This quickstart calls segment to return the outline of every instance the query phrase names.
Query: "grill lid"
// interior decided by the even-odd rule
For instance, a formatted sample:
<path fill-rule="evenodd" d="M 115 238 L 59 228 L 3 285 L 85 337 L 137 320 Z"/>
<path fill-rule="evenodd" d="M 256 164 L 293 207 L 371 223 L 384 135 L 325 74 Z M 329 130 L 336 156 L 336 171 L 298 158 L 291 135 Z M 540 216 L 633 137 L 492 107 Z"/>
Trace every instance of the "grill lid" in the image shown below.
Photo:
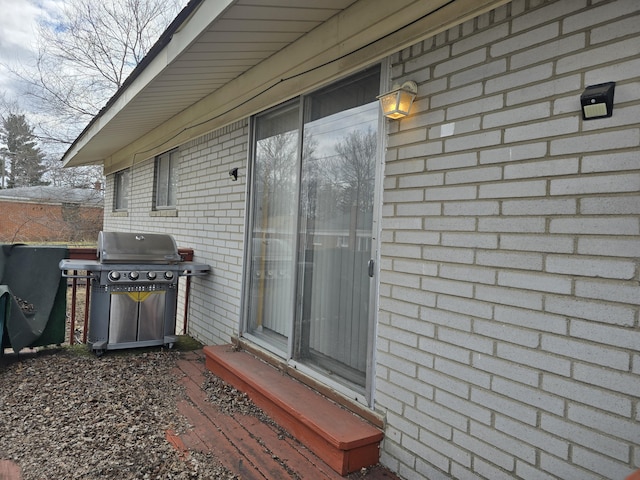
<path fill-rule="evenodd" d="M 98 259 L 103 263 L 140 263 L 163 264 L 172 263 L 181 261 L 175 241 L 172 236 L 165 234 L 149 234 L 122 232 L 101 232 L 98 237 L 97 248 Z"/>

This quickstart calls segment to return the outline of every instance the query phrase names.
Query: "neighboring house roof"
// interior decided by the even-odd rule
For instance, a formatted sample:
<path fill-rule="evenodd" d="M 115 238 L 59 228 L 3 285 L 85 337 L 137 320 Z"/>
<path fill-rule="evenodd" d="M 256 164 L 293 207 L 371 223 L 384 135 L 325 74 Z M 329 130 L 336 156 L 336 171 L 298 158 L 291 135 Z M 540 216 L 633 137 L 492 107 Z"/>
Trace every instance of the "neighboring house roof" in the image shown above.
<path fill-rule="evenodd" d="M 87 206 L 102 207 L 104 201 L 102 192 L 96 189 L 69 188 L 48 186 L 35 186 L 31 187 L 22 187 L 6 189 L 0 189 L 0 202 L 5 201 L 16 201 L 55 204 L 77 204 Z"/>
<path fill-rule="evenodd" d="M 330 0 L 321 2 L 306 0 L 264 0 L 258 3 L 247 0 L 191 0 L 122 87 L 78 137 L 62 158 L 65 166 L 103 164 L 107 174 L 126 167 L 314 88 L 333 78 L 350 73 L 409 46 L 510 0 Z"/>

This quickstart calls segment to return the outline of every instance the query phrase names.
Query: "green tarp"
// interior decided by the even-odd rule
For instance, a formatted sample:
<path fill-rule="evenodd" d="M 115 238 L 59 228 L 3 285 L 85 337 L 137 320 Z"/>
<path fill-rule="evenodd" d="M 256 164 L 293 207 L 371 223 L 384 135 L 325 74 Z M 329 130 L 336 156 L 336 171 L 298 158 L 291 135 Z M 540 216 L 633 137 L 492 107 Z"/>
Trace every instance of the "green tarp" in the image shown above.
<path fill-rule="evenodd" d="M 0 352 L 10 345 L 17 354 L 22 348 L 54 344 L 59 344 L 64 341 L 66 320 L 66 280 L 62 276 L 58 265 L 61 260 L 67 257 L 67 248 L 60 247 L 14 245 L 1 245 L 0 250 L 0 333 Z M 23 308 L 28 304 L 29 308 Z"/>

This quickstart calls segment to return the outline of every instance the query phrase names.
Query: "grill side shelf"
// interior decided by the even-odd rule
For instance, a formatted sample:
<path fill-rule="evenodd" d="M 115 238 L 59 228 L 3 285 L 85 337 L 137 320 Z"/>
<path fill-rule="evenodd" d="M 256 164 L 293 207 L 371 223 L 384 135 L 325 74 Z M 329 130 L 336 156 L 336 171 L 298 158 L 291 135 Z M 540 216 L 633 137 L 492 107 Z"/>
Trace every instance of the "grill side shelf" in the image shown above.
<path fill-rule="evenodd" d="M 92 272 L 99 271 L 101 270 L 101 266 L 99 262 L 92 260 L 76 260 L 64 259 L 59 262 L 59 267 L 62 272 L 62 277 L 69 278 L 92 278 Z M 79 270 L 88 272 L 85 274 L 70 274 L 69 271 L 77 271 Z"/>
<path fill-rule="evenodd" d="M 210 266 L 206 264 L 202 264 L 193 262 L 181 262 L 179 265 L 180 269 L 179 272 L 179 276 L 187 277 L 196 276 L 204 276 L 209 274 L 211 270 Z"/>

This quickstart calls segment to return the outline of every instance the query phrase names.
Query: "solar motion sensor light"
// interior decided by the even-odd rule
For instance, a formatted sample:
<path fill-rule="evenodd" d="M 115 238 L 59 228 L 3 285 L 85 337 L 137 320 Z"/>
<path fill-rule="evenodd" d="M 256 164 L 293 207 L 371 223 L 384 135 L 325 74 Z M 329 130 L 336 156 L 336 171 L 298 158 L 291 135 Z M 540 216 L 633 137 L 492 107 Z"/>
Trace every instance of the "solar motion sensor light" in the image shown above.
<path fill-rule="evenodd" d="M 612 117 L 613 102 L 615 86 L 615 82 L 609 82 L 590 86 L 587 86 L 583 93 L 581 94 L 580 99 L 582 110 L 584 120 L 590 120 L 600 118 Z"/>

